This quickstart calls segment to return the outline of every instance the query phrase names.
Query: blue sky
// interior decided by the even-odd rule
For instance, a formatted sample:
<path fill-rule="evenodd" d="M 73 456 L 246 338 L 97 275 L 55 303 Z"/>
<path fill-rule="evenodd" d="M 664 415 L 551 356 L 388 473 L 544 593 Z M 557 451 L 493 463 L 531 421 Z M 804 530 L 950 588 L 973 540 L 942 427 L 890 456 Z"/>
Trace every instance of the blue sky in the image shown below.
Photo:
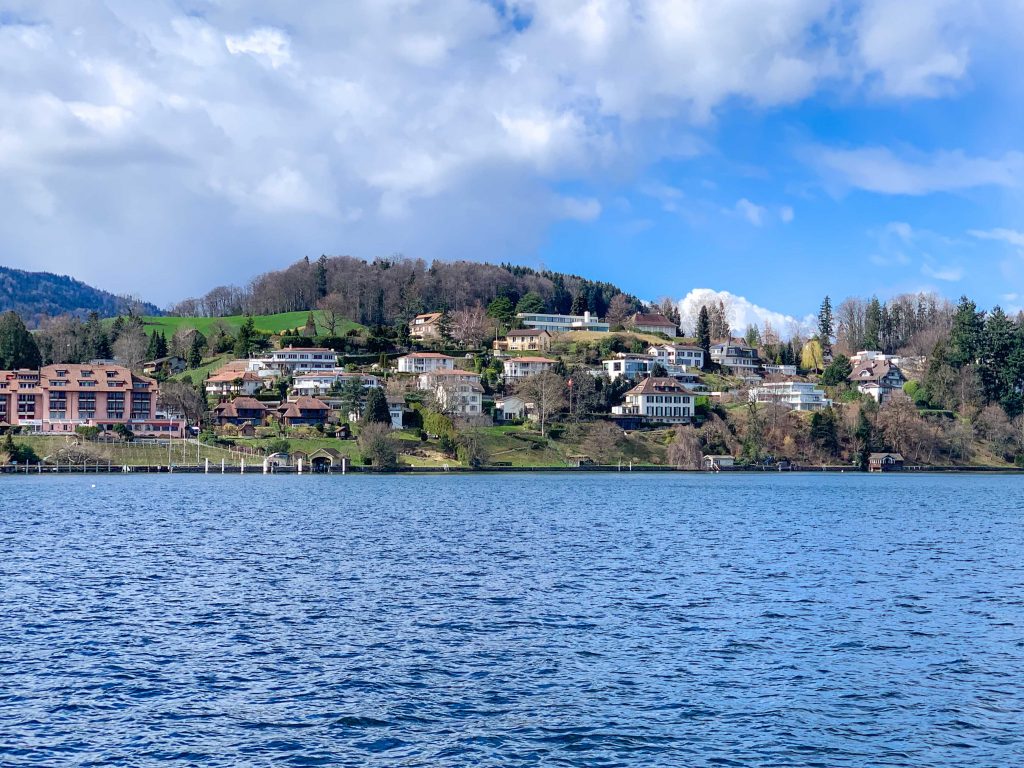
<path fill-rule="evenodd" d="M 682 297 L 701 287 L 730 292 L 738 302 L 801 317 L 816 310 L 821 298 L 932 290 L 1017 310 L 1024 304 L 1024 153 L 1020 77 L 1024 16 L 1021 0 L 834 0 L 529 0 L 489 3 L 478 0 L 307 2 L 295 7 L 262 0 L 247 2 L 109 0 L 89 4 L 13 1 L 0 16 L 0 263 L 65 272 L 106 288 L 164 303 L 320 253 L 505 260 L 608 279 L 645 298 Z"/>

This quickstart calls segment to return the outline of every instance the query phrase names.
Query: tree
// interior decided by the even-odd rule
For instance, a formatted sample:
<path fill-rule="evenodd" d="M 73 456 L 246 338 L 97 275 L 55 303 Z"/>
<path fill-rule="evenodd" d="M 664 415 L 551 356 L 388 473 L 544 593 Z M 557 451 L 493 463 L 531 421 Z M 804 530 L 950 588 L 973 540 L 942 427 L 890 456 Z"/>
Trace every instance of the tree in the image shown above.
<path fill-rule="evenodd" d="M 397 465 L 397 448 L 389 426 L 382 423 L 367 423 L 362 427 L 358 439 L 358 446 L 364 459 L 369 459 L 373 467 L 380 470 L 394 469 Z"/>
<path fill-rule="evenodd" d="M 623 294 L 619 293 L 612 297 L 606 315 L 605 320 L 612 328 L 624 326 L 629 317 L 632 313 L 633 308 L 627 297 Z"/>
<path fill-rule="evenodd" d="M 498 324 L 500 329 L 508 329 L 512 327 L 515 317 L 515 307 L 511 300 L 506 296 L 498 296 L 488 305 L 487 312 L 487 316 L 495 320 Z"/>
<path fill-rule="evenodd" d="M 811 420 L 810 436 L 813 443 L 826 452 L 830 456 L 838 455 L 839 443 L 835 411 L 830 407 L 813 413 Z"/>
<path fill-rule="evenodd" d="M 441 342 L 449 347 L 454 341 L 452 330 L 453 327 L 452 314 L 446 310 L 442 312 L 437 324 L 438 334 Z"/>
<path fill-rule="evenodd" d="M 839 354 L 834 357 L 832 362 L 825 368 L 821 376 L 821 383 L 827 386 L 837 386 L 847 381 L 852 371 L 852 365 L 850 360 L 845 355 Z"/>
<path fill-rule="evenodd" d="M 862 469 L 867 470 L 870 453 L 874 450 L 875 444 L 875 435 L 874 428 L 863 407 L 858 410 L 857 425 L 854 434 L 856 453 L 857 459 Z"/>
<path fill-rule="evenodd" d="M 456 441 L 457 445 L 457 457 L 464 464 L 471 467 L 481 467 L 488 463 L 490 456 L 483 434 L 478 429 L 466 429 L 460 433 Z"/>
<path fill-rule="evenodd" d="M 327 265 L 328 261 L 326 255 L 323 255 L 318 259 L 315 270 L 316 294 L 320 300 L 328 294 L 328 286 Z"/>
<path fill-rule="evenodd" d="M 533 290 L 521 297 L 515 308 L 516 313 L 527 313 L 531 314 L 542 313 L 545 311 L 545 303 L 542 297 Z"/>
<path fill-rule="evenodd" d="M 878 298 L 873 296 L 870 301 L 865 312 L 863 345 L 870 350 L 880 350 L 882 345 L 881 343 L 882 323 L 882 308 Z"/>
<path fill-rule="evenodd" d="M 317 336 L 317 329 L 314 315 L 311 310 L 307 315 L 306 321 L 301 333 L 303 337 L 311 338 Z"/>
<path fill-rule="evenodd" d="M 243 323 L 235 339 L 234 350 L 235 356 L 239 358 L 245 358 L 249 357 L 256 347 L 256 336 L 255 325 L 253 317 L 250 314 Z"/>
<path fill-rule="evenodd" d="M 823 354 L 827 355 L 831 354 L 831 350 L 834 325 L 831 301 L 829 296 L 826 295 L 821 305 L 818 317 L 818 337 Z"/>
<path fill-rule="evenodd" d="M 570 314 L 580 316 L 585 314 L 589 309 L 587 298 L 582 291 L 576 294 L 571 304 Z"/>
<path fill-rule="evenodd" d="M 140 322 L 134 321 L 126 324 L 114 343 L 113 348 L 114 357 L 126 367 L 133 370 L 137 370 L 145 360 L 149 345 L 149 338 L 143 330 Z"/>
<path fill-rule="evenodd" d="M 451 335 L 453 339 L 464 347 L 475 348 L 480 347 L 493 335 L 493 326 L 483 308 L 479 303 L 472 307 L 458 310 L 451 315 Z"/>
<path fill-rule="evenodd" d="M 205 342 L 201 333 L 196 330 L 192 337 L 187 354 L 187 364 L 189 368 L 197 368 L 202 365 L 203 355 L 203 351 L 205 346 Z"/>
<path fill-rule="evenodd" d="M 984 327 L 983 323 L 984 313 L 977 310 L 976 304 L 965 296 L 962 296 L 954 314 L 947 352 L 947 362 L 953 367 L 959 369 L 970 363 L 976 363 L 981 356 Z"/>
<path fill-rule="evenodd" d="M 345 416 L 351 413 L 361 414 L 363 410 L 366 397 L 366 389 L 359 377 L 345 378 L 339 389 L 339 393 L 342 408 L 342 412 Z"/>
<path fill-rule="evenodd" d="M 112 354 L 109 337 L 102 325 L 98 312 L 90 312 L 85 325 L 86 354 L 84 359 L 109 359 Z"/>
<path fill-rule="evenodd" d="M 546 425 L 550 416 L 566 407 L 566 383 L 559 375 L 551 371 L 544 372 L 528 377 L 520 382 L 517 388 L 517 394 L 525 400 L 533 403 L 539 418 L 542 436 L 546 434 Z"/>
<path fill-rule="evenodd" d="M 166 338 L 161 331 L 155 330 L 149 336 L 149 340 L 146 354 L 147 360 L 156 360 L 167 356 L 168 348 Z"/>
<path fill-rule="evenodd" d="M 168 381 L 160 385 L 158 400 L 158 406 L 170 412 L 183 415 L 188 423 L 194 425 L 199 425 L 206 411 L 207 405 L 206 395 L 190 382 Z"/>
<path fill-rule="evenodd" d="M 673 440 L 668 449 L 668 457 L 669 463 L 679 469 L 695 470 L 701 468 L 703 454 L 700 436 L 696 430 L 690 427 L 676 426 Z"/>
<path fill-rule="evenodd" d="M 711 332 L 709 312 L 706 306 L 701 306 L 698 317 L 696 329 L 696 333 L 698 344 L 703 351 L 704 363 L 704 368 L 707 369 L 711 363 L 710 351 L 711 341 Z"/>
<path fill-rule="evenodd" d="M 668 372 L 665 366 L 659 362 L 655 362 L 651 367 L 650 372 L 650 377 L 664 377 L 668 376 Z"/>
<path fill-rule="evenodd" d="M 596 463 L 604 465 L 611 465 L 621 454 L 621 450 L 626 440 L 625 432 L 619 426 L 609 421 L 600 420 L 593 423 L 587 428 L 585 438 L 582 444 L 582 448 L 586 455 Z"/>
<path fill-rule="evenodd" d="M 801 368 L 807 371 L 822 371 L 824 368 L 823 352 L 821 344 L 817 339 L 811 339 L 803 345 L 801 352 Z"/>
<path fill-rule="evenodd" d="M 0 369 L 9 370 L 24 368 L 36 369 L 40 367 L 42 363 L 41 355 L 37 344 L 17 313 L 10 311 L 0 314 Z"/>
<path fill-rule="evenodd" d="M 374 387 L 369 390 L 366 401 L 363 417 L 364 424 L 374 424 L 372 423 L 387 425 L 390 429 L 392 422 L 389 409 L 384 391 L 378 387 Z"/>

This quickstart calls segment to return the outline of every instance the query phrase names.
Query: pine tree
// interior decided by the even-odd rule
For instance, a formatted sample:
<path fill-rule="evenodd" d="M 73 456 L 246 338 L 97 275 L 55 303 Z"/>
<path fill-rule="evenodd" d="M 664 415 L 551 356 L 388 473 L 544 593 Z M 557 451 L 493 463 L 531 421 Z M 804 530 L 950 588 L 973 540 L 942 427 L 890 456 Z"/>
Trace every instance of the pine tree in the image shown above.
<path fill-rule="evenodd" d="M 882 308 L 878 298 L 873 296 L 866 311 L 865 320 L 864 345 L 869 350 L 880 350 L 881 346 L 882 320 Z"/>
<path fill-rule="evenodd" d="M 369 390 L 366 401 L 363 417 L 364 424 L 377 423 L 391 425 L 391 418 L 389 409 L 384 391 L 378 387 L 374 387 Z"/>
<path fill-rule="evenodd" d="M 710 350 L 711 342 L 711 335 L 709 313 L 706 306 L 701 306 L 698 317 L 696 332 L 699 347 L 703 350 L 704 364 L 706 370 L 711 364 Z"/>
<path fill-rule="evenodd" d="M 326 255 L 321 255 L 317 262 L 315 270 L 316 291 L 318 299 L 326 296 L 328 292 L 327 265 L 327 259 Z"/>
<path fill-rule="evenodd" d="M 247 358 L 251 354 L 255 347 L 255 340 L 256 336 L 254 320 L 252 316 L 248 316 L 238 332 L 235 343 L 234 350 L 235 356 L 239 358 Z"/>
<path fill-rule="evenodd" d="M 1006 375 L 1008 362 L 1016 348 L 1019 341 L 1015 326 L 998 305 L 989 314 L 985 322 L 982 335 L 981 365 L 979 373 L 987 402 L 998 402 L 1010 391 L 1011 385 Z"/>
<path fill-rule="evenodd" d="M 190 368 L 199 368 L 202 364 L 202 336 L 197 332 L 192 335 L 192 339 L 188 353 L 187 363 Z"/>
<path fill-rule="evenodd" d="M 818 335 L 823 353 L 826 357 L 831 354 L 831 342 L 834 331 L 834 324 L 832 308 L 830 297 L 826 295 L 821 305 L 818 317 Z"/>
<path fill-rule="evenodd" d="M 570 314 L 580 316 L 584 315 L 585 312 L 589 311 L 588 303 L 585 295 L 580 290 L 573 299 L 570 311 Z"/>
<path fill-rule="evenodd" d="M 984 327 L 983 323 L 984 313 L 977 310 L 976 304 L 965 296 L 962 296 L 955 312 L 951 329 L 947 357 L 948 363 L 958 370 L 969 363 L 975 362 L 980 358 L 982 351 L 982 342 Z"/>
<path fill-rule="evenodd" d="M 41 367 L 42 359 L 39 349 L 32 335 L 27 329 L 19 315 L 11 310 L 0 315 L 0 369 L 9 370 L 24 368 L 35 369 Z"/>

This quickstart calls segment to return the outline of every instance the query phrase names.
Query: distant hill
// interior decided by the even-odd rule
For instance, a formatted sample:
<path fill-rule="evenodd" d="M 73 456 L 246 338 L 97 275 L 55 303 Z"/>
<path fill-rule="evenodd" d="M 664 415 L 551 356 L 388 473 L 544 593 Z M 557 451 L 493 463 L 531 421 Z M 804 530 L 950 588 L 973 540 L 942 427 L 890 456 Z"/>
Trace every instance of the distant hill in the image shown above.
<path fill-rule="evenodd" d="M 0 312 L 15 310 L 29 327 L 37 327 L 42 317 L 69 314 L 83 317 L 94 311 L 105 317 L 116 315 L 127 310 L 131 305 L 139 313 L 150 315 L 159 314 L 159 309 L 151 304 L 137 301 L 95 288 L 71 277 L 44 272 L 31 272 L 0 266 Z"/>

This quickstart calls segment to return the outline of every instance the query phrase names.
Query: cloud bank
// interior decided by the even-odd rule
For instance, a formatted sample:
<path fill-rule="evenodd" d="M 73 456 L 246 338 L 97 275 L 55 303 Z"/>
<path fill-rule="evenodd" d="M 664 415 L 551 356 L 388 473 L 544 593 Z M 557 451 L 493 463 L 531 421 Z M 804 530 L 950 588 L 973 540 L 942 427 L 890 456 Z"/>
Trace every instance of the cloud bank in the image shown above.
<path fill-rule="evenodd" d="M 709 306 L 722 302 L 725 306 L 728 320 L 734 336 L 742 336 L 751 324 L 762 330 L 767 322 L 781 338 L 788 338 L 795 334 L 806 334 L 816 323 L 815 317 L 811 315 L 801 318 L 760 306 L 741 296 L 733 294 L 728 291 L 719 291 L 709 288 L 695 288 L 678 302 L 684 332 L 692 336 L 695 332 L 696 320 L 702 306 Z"/>

